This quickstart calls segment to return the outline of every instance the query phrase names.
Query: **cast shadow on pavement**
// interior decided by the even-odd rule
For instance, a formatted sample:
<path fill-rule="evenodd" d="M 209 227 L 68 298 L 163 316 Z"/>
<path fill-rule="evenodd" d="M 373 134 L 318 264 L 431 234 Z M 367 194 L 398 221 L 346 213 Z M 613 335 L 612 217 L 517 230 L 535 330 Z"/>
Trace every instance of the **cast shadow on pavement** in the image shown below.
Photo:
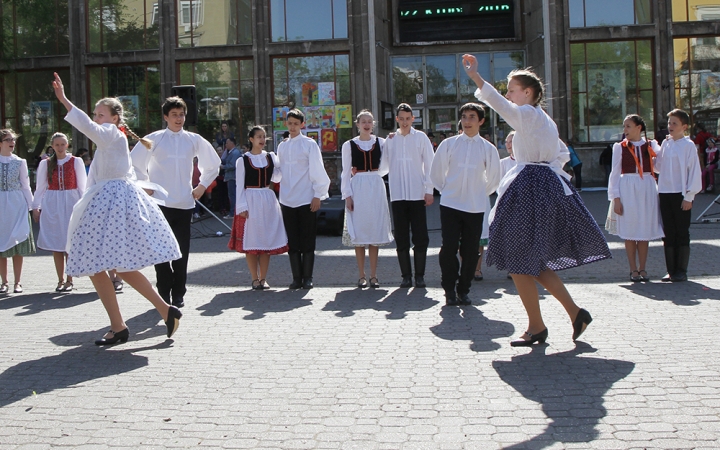
<path fill-rule="evenodd" d="M 443 306 L 440 312 L 442 320 L 439 324 L 429 329 L 438 337 L 447 340 L 459 340 L 470 341 L 469 349 L 476 352 L 487 352 L 497 350 L 502 346 L 493 339 L 511 336 L 515 330 L 514 326 L 507 322 L 488 319 L 477 306 L 481 306 L 487 302 L 475 300 L 471 306 Z"/>
<path fill-rule="evenodd" d="M 595 427 L 608 412 L 603 405 L 603 398 L 616 382 L 626 377 L 634 370 L 635 364 L 629 361 L 583 357 L 578 356 L 583 353 L 591 353 L 597 351 L 588 344 L 579 341 L 573 350 L 546 356 L 547 345 L 533 345 L 531 352 L 512 357 L 511 361 L 494 361 L 493 366 L 502 380 L 526 398 L 540 404 L 545 415 L 551 421 L 543 433 L 529 440 L 504 448 L 509 449 L 521 449 L 528 448 L 539 449 L 551 446 L 559 442 L 564 443 L 590 442 L 599 436 Z"/>
<path fill-rule="evenodd" d="M 301 289 L 301 290 L 255 291 L 249 288 L 245 290 L 219 294 L 214 297 L 211 301 L 197 308 L 203 316 L 217 316 L 228 310 L 238 308 L 252 312 L 242 318 L 245 320 L 255 320 L 263 318 L 269 313 L 280 313 L 287 312 L 310 305 L 313 299 L 304 297 L 311 295 L 312 291 Z"/>
<path fill-rule="evenodd" d="M 636 294 L 652 300 L 663 301 L 670 301 L 679 306 L 697 306 L 704 300 L 720 300 L 720 290 L 710 288 L 701 283 L 690 281 L 677 283 L 656 281 L 649 283 L 635 283 L 620 286 Z"/>
<path fill-rule="evenodd" d="M 129 342 L 148 339 L 166 335 L 166 327 L 159 313 L 153 308 L 141 314 L 131 318 L 125 321 L 130 333 Z M 110 328 L 109 323 L 99 330 L 91 331 L 72 332 L 59 335 L 50 338 L 50 341 L 59 346 L 71 346 L 84 345 L 89 343 L 93 344 L 95 340 L 100 339 Z M 181 330 L 183 321 L 181 320 L 180 328 Z"/>
<path fill-rule="evenodd" d="M 434 307 L 438 302 L 426 296 L 427 289 L 396 289 L 389 295 L 387 289 L 355 289 L 341 290 L 335 295 L 335 299 L 329 302 L 323 307 L 322 311 L 335 311 L 336 317 L 349 317 L 354 315 L 356 311 L 365 310 L 374 310 L 380 312 L 387 312 L 386 319 L 391 320 L 404 319 L 409 311 L 422 311 Z"/>
<path fill-rule="evenodd" d="M 169 348 L 173 340 L 166 340 L 152 346 L 128 348 L 132 343 L 127 343 L 111 349 L 97 347 L 90 342 L 68 350 L 58 355 L 49 356 L 30 361 L 26 361 L 9 368 L 0 374 L 0 408 L 30 397 L 35 393 L 38 395 L 59 389 L 63 389 L 93 380 L 129 372 L 148 365 L 148 358 L 134 353 L 145 351 Z M 34 406 L 30 406 L 26 411 L 30 411 Z"/>
<path fill-rule="evenodd" d="M 0 310 L 9 310 L 17 308 L 24 309 L 16 314 L 19 316 L 25 316 L 54 310 L 71 308 L 79 305 L 98 300 L 99 298 L 96 291 L 84 293 L 58 293 L 54 292 L 50 293 L 16 294 L 5 297 L 0 296 Z"/>

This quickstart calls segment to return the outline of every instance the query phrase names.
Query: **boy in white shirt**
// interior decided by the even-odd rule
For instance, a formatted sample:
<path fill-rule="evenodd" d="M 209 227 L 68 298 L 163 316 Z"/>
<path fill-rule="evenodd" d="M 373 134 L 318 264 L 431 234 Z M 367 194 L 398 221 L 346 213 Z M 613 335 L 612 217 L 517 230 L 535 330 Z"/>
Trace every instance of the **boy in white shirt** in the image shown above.
<path fill-rule="evenodd" d="M 137 179 L 158 184 L 168 192 L 168 197 L 165 201 L 165 205 L 160 207 L 172 230 L 179 244 L 182 255 L 181 259 L 155 265 L 158 293 L 168 303 L 180 308 L 184 306 L 184 296 L 186 292 L 187 268 L 189 253 L 192 216 L 196 201 L 204 194 L 206 187 L 210 185 L 218 175 L 221 161 L 212 145 L 199 135 L 183 129 L 187 111 L 186 103 L 179 97 L 168 97 L 162 105 L 163 117 L 168 127 L 148 135 L 144 138 L 154 142 L 150 150 L 138 142 L 130 154 Z M 194 157 L 198 157 L 198 167 L 200 171 L 200 182 L 197 187 L 192 188 L 193 162 Z"/>
<path fill-rule="evenodd" d="M 493 145 L 479 135 L 479 130 L 484 120 L 484 110 L 479 104 L 467 103 L 460 108 L 463 134 L 444 140 L 439 146 L 432 163 L 430 177 L 433 184 L 441 193 L 440 207 L 442 235 L 442 244 L 439 257 L 441 272 L 441 284 L 445 292 L 446 305 L 471 305 L 468 295 L 479 255 L 478 251 L 482 229 L 483 217 L 486 213 L 487 197 L 498 188 L 501 178 L 501 172 L 498 151 Z M 462 264 L 457 260 L 458 249 L 462 260 Z"/>
<path fill-rule="evenodd" d="M 324 167 L 321 152 L 315 140 L 300 133 L 306 118 L 300 110 L 294 109 L 287 113 L 286 123 L 289 133 L 289 138 L 280 144 L 277 151 L 281 175 L 279 200 L 283 216 L 283 220 L 288 240 L 288 251 L 293 279 L 289 289 L 311 289 L 313 285 L 313 274 L 316 238 L 316 213 L 320 208 L 320 201 L 328 197 L 330 180 Z"/>
<path fill-rule="evenodd" d="M 655 171 L 659 173 L 658 186 L 660 209 L 665 237 L 663 238 L 666 263 L 668 273 L 661 280 L 665 282 L 671 281 L 675 282 L 686 281 L 690 250 L 690 236 L 689 232 L 692 203 L 696 194 L 702 189 L 701 170 L 696 145 L 685 134 L 689 126 L 690 116 L 680 108 L 667 113 L 669 136 L 663 141 L 654 166 Z"/>

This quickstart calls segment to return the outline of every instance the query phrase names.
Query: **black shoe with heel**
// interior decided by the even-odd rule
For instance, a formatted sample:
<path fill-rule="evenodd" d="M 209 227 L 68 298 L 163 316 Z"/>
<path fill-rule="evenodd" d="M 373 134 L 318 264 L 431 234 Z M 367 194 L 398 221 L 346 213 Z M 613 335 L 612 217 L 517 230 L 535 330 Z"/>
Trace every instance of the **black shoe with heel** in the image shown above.
<path fill-rule="evenodd" d="M 95 345 L 102 346 L 115 344 L 119 342 L 122 343 L 126 343 L 129 337 L 129 332 L 128 327 L 120 331 L 116 332 L 111 330 L 105 334 L 110 334 L 112 337 L 104 337 L 100 339 L 95 341 Z"/>
<path fill-rule="evenodd" d="M 177 330 L 179 326 L 179 320 L 183 315 L 181 311 L 176 307 L 170 305 L 168 312 L 168 316 L 165 322 L 167 330 L 167 337 L 170 338 Z"/>
<path fill-rule="evenodd" d="M 592 322 L 592 318 L 589 312 L 581 308 L 578 313 L 573 323 L 573 341 L 577 340 L 581 334 L 585 331 L 586 327 Z"/>
<path fill-rule="evenodd" d="M 529 336 L 530 339 L 522 339 L 511 341 L 511 347 L 527 347 L 531 346 L 536 342 L 543 345 L 546 341 L 548 336 L 548 331 L 546 327 L 544 330 L 538 333 L 533 334 L 528 331 L 525 332 L 525 335 Z"/>

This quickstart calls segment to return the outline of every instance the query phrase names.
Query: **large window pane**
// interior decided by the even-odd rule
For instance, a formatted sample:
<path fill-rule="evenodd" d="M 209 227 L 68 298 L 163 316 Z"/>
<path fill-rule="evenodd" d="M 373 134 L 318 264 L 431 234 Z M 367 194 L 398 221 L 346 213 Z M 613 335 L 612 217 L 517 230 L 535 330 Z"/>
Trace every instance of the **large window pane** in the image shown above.
<path fill-rule="evenodd" d="M 272 42 L 317 40 L 347 38 L 347 8 L 345 0 L 271 0 L 271 19 L 272 29 Z"/>
<path fill-rule="evenodd" d="M 412 104 L 419 104 L 424 103 L 423 92 L 423 70 L 422 57 L 419 56 L 415 57 L 401 57 L 393 58 L 393 91 L 396 104 L 404 102 Z"/>
<path fill-rule="evenodd" d="M 333 0 L 333 19 L 334 33 L 333 37 L 337 39 L 344 38 L 348 38 L 348 25 L 347 2 L 346 0 Z"/>
<path fill-rule="evenodd" d="M 179 45 L 183 47 L 217 46 L 222 45 L 247 44 L 252 42 L 252 25 L 250 0 L 177 0 L 178 33 Z"/>
<path fill-rule="evenodd" d="M 598 26 L 608 26 L 621 25 L 644 24 L 652 23 L 652 14 L 650 0 L 569 0 L 570 27 Z"/>
<path fill-rule="evenodd" d="M 718 128 L 720 113 L 720 65 L 720 44 L 716 38 L 682 38 L 674 40 L 675 72 L 675 86 L 680 89 L 676 98 L 677 105 L 690 113 L 694 123 L 702 123 L 709 130 L 714 133 Z"/>
<path fill-rule="evenodd" d="M 585 27 L 585 19 L 584 0 L 568 0 L 570 21 L 570 27 Z"/>
<path fill-rule="evenodd" d="M 495 87 L 504 92 L 507 88 L 507 77 L 513 70 L 521 68 L 524 66 L 524 56 L 523 52 L 493 53 L 493 79 Z"/>
<path fill-rule="evenodd" d="M 672 3 L 672 11 L 673 21 L 691 21 L 714 20 L 720 20 L 720 5 L 717 1 L 703 0 L 674 0 Z"/>
<path fill-rule="evenodd" d="M 68 0 L 24 2 L 3 0 L 1 9 L 2 13 L 1 31 L 2 46 L 0 50 L 5 58 L 14 57 L 27 57 L 69 54 L 68 21 Z"/>
<path fill-rule="evenodd" d="M 477 101 L 474 94 L 477 88 L 476 84 L 471 80 L 469 78 L 464 70 L 459 70 L 460 101 L 461 103 L 466 102 L 473 102 Z M 491 57 L 491 53 L 472 53 L 478 59 L 478 73 L 486 80 L 492 80 Z"/>
<path fill-rule="evenodd" d="M 456 55 L 446 55 L 444 56 L 430 56 L 426 57 L 426 65 L 425 67 L 427 79 L 428 102 L 433 103 L 456 102 L 457 96 L 457 76 L 458 64 Z"/>
<path fill-rule="evenodd" d="M 156 1 L 152 0 L 88 0 L 88 30 L 90 38 L 88 42 L 90 52 L 136 50 L 150 48 L 157 48 L 159 44 L 159 32 L 157 16 Z"/>

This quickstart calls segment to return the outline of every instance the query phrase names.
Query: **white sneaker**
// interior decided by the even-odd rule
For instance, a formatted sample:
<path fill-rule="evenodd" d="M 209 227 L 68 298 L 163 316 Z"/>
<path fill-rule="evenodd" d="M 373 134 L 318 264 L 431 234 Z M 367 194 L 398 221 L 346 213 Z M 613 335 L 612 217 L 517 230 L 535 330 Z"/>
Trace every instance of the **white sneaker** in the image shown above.
<path fill-rule="evenodd" d="M 223 219 L 228 220 L 230 220 L 234 218 L 233 216 L 228 214 L 229 215 L 224 216 Z"/>

